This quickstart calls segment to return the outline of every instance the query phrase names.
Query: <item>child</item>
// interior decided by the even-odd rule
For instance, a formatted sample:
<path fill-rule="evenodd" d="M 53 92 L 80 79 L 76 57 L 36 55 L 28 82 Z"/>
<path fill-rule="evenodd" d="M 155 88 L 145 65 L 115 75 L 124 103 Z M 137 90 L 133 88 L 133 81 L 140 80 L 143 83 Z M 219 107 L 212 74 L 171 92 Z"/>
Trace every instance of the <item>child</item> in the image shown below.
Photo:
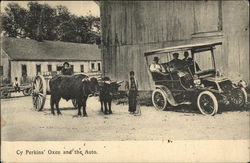
<path fill-rule="evenodd" d="M 127 84 L 128 94 L 129 110 L 130 114 L 135 114 L 136 112 L 137 99 L 138 91 L 138 83 L 135 77 L 134 71 L 131 71 L 130 73 L 129 82 Z"/>
<path fill-rule="evenodd" d="M 15 77 L 15 81 L 13 83 L 13 87 L 15 88 L 15 92 L 18 92 L 16 91 L 20 92 L 20 88 L 19 85 L 20 85 L 17 77 Z"/>

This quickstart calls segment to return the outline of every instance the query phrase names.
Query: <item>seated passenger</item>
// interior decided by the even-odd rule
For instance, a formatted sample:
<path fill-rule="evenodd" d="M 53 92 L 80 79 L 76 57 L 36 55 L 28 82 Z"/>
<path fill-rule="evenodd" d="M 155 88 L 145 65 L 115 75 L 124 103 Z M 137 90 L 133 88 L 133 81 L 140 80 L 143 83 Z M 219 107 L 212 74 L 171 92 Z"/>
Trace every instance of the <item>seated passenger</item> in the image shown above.
<path fill-rule="evenodd" d="M 153 63 L 151 64 L 149 68 L 151 72 L 154 79 L 155 80 L 161 80 L 163 76 L 164 76 L 166 75 L 165 70 L 162 66 L 163 65 L 159 64 L 159 59 L 158 57 L 154 57 Z"/>
<path fill-rule="evenodd" d="M 189 58 L 189 54 L 186 50 L 184 53 L 184 57 L 183 61 L 189 62 L 187 61 L 191 58 Z"/>
<path fill-rule="evenodd" d="M 174 59 L 169 62 L 169 65 L 171 69 L 171 71 L 177 71 L 181 69 L 184 65 L 184 61 L 183 61 L 179 59 L 178 60 L 179 54 L 180 53 L 174 53 L 173 56 Z"/>
<path fill-rule="evenodd" d="M 158 57 L 154 57 L 153 63 L 150 65 L 150 71 L 153 72 L 162 72 L 163 70 L 162 66 L 159 64 L 159 58 Z"/>

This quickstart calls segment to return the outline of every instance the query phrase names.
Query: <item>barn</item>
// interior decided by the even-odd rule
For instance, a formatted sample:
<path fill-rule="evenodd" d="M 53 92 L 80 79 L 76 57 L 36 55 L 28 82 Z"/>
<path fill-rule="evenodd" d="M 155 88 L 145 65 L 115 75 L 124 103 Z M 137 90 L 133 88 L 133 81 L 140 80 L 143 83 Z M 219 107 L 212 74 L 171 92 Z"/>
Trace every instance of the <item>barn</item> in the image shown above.
<path fill-rule="evenodd" d="M 148 90 L 152 89 L 152 83 L 149 78 L 144 58 L 144 52 L 165 47 L 174 46 L 192 43 L 197 43 L 208 40 L 220 40 L 224 43 L 217 51 L 216 60 L 217 68 L 221 70 L 223 74 L 232 78 L 243 78 L 248 84 L 250 80 L 249 51 L 249 1 L 243 0 L 236 1 L 208 0 L 202 0 L 198 1 L 102 1 L 98 2 L 100 8 L 102 28 L 102 48 L 103 70 L 104 74 L 118 80 L 127 80 L 129 71 L 134 70 L 138 79 L 141 90 Z"/>
<path fill-rule="evenodd" d="M 16 76 L 21 83 L 28 83 L 32 81 L 34 76 L 39 75 L 50 75 L 59 74 L 62 66 L 64 62 L 68 62 L 71 66 L 75 74 L 82 73 L 90 75 L 100 75 L 102 70 L 101 53 L 101 51 L 98 45 L 88 44 L 70 43 L 66 42 L 54 41 L 45 41 L 39 42 L 35 40 L 29 39 L 25 39 L 3 37 L 1 45 L 1 65 L 0 67 L 3 83 L 13 82 Z"/>

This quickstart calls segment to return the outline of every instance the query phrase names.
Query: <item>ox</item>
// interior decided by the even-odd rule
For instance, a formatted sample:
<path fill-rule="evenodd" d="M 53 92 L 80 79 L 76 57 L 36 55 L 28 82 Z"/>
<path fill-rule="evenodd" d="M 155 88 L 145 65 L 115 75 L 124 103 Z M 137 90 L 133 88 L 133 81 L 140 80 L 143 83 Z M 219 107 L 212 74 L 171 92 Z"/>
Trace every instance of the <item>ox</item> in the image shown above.
<path fill-rule="evenodd" d="M 103 77 L 101 81 L 102 82 L 99 82 L 100 89 L 99 100 L 100 98 L 101 108 L 101 112 L 103 112 L 105 113 L 103 114 L 112 114 L 112 112 L 111 105 L 114 94 L 118 92 L 118 89 L 123 81 L 119 82 L 113 82 L 107 77 Z M 103 110 L 103 104 L 105 109 L 104 111 Z"/>
<path fill-rule="evenodd" d="M 93 94 L 97 91 L 98 87 L 98 83 L 96 78 L 90 78 L 89 80 L 88 76 L 81 74 L 71 76 L 65 75 L 59 75 L 52 78 L 49 83 L 51 95 L 50 103 L 51 107 L 51 111 L 53 115 L 55 114 L 54 110 L 54 106 L 55 104 L 57 110 L 57 114 L 60 115 L 61 113 L 59 109 L 59 102 L 61 98 L 65 99 L 66 100 L 75 99 L 78 107 L 78 116 L 81 116 L 81 107 L 83 107 L 83 116 L 87 116 L 86 109 L 86 102 L 89 95 Z"/>

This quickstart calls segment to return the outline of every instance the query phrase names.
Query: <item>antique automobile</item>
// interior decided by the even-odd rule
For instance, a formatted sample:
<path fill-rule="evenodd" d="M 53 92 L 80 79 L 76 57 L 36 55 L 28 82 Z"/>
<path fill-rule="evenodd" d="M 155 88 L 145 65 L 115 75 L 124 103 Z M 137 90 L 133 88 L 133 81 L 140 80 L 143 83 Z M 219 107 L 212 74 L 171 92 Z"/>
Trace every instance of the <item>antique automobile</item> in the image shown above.
<path fill-rule="evenodd" d="M 239 107 L 243 107 L 247 101 L 247 94 L 245 88 L 247 86 L 246 82 L 242 80 L 235 82 L 225 77 L 216 69 L 215 56 L 216 48 L 221 46 L 223 42 L 217 41 L 219 42 L 209 42 L 197 44 L 192 44 L 159 49 L 147 52 L 144 54 L 147 65 L 150 78 L 155 88 L 152 94 L 152 102 L 156 109 L 161 110 L 167 109 L 170 106 L 176 106 L 186 104 L 191 104 L 199 109 L 200 112 L 205 115 L 215 115 L 218 111 L 219 108 L 227 106 Z M 150 63 L 153 62 L 153 58 L 157 58 L 161 61 L 157 63 L 160 67 L 159 71 L 152 71 L 150 68 Z M 175 60 L 173 59 L 173 54 L 176 55 Z"/>

